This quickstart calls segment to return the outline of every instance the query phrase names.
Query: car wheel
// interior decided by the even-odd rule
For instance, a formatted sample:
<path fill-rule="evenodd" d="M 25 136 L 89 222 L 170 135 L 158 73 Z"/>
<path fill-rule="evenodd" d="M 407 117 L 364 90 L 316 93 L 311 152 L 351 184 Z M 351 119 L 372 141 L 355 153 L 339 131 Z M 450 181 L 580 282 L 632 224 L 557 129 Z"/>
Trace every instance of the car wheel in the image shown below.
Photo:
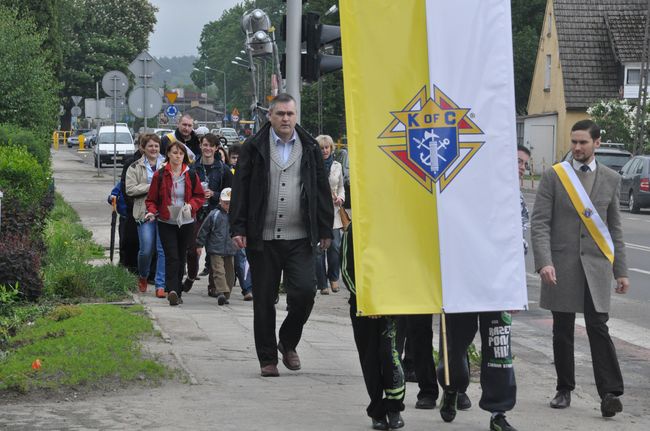
<path fill-rule="evenodd" d="M 635 214 L 640 212 L 640 208 L 637 203 L 635 198 L 634 195 L 633 191 L 630 191 L 628 201 L 628 206 L 630 213 L 635 213 Z"/>

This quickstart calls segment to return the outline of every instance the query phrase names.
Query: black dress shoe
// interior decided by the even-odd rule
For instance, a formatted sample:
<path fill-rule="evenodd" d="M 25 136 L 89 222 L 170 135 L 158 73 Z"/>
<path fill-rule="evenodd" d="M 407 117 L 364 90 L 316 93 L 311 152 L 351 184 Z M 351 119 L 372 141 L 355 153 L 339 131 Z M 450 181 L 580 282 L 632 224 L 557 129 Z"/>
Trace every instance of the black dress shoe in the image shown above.
<path fill-rule="evenodd" d="M 451 422 L 455 419 L 456 415 L 458 392 L 446 391 L 446 389 L 443 393 L 440 405 L 440 414 L 442 419 L 446 422 Z"/>
<path fill-rule="evenodd" d="M 436 401 L 433 397 L 429 396 L 425 396 L 419 399 L 418 399 L 415 405 L 416 410 L 417 409 L 434 409 L 436 405 Z"/>
<path fill-rule="evenodd" d="M 601 400 L 601 412 L 603 417 L 613 417 L 618 413 L 622 412 L 623 408 L 622 404 L 618 396 L 611 393 L 607 393 Z"/>
<path fill-rule="evenodd" d="M 372 428 L 376 430 L 389 430 L 389 425 L 387 421 L 386 417 L 381 417 L 379 418 L 371 418 L 372 422 Z"/>
<path fill-rule="evenodd" d="M 462 393 L 460 392 L 458 393 L 457 402 L 457 409 L 460 410 L 467 410 L 471 408 L 472 404 L 469 398 L 466 393 Z"/>
<path fill-rule="evenodd" d="M 551 400 L 550 404 L 551 408 L 562 409 L 569 407 L 571 403 L 571 391 L 561 390 L 556 393 L 555 397 Z"/>
<path fill-rule="evenodd" d="M 400 412 L 396 412 L 390 411 L 387 413 L 388 419 L 388 424 L 391 429 L 396 429 L 404 427 L 404 422 L 400 414 Z"/>

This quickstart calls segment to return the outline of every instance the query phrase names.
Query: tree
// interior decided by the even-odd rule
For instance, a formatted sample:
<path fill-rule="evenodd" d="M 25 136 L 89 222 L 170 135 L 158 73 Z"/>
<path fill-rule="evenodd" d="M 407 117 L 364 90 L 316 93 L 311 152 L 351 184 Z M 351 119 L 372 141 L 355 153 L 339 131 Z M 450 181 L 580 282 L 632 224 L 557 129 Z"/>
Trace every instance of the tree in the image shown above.
<path fill-rule="evenodd" d="M 602 100 L 596 103 L 587 109 L 587 112 L 592 118 L 601 128 L 601 140 L 605 142 L 609 141 L 613 142 L 624 143 L 628 151 L 634 151 L 633 144 L 637 129 L 636 124 L 636 120 L 639 109 L 635 101 L 631 101 L 627 99 L 616 99 L 612 100 Z M 645 141 L 641 148 L 650 151 L 650 137 L 648 137 L 648 131 L 650 131 L 650 107 L 646 107 L 646 112 L 644 124 L 645 134 Z"/>
<path fill-rule="evenodd" d="M 545 12 L 546 0 L 511 0 L 512 29 L 514 65 L 516 110 L 520 114 L 526 114 L 527 106 L 534 70 L 538 47 L 538 43 Z"/>
<path fill-rule="evenodd" d="M 156 22 L 155 13 L 158 9 L 146 0 L 106 0 L 102 1 L 86 0 L 60 0 L 62 4 L 61 16 L 62 20 L 61 30 L 65 37 L 63 41 L 63 57 L 64 67 L 61 77 L 63 84 L 62 95 L 67 109 L 72 106 L 70 96 L 77 95 L 88 97 L 94 95 L 96 82 L 100 80 L 105 73 L 111 70 L 118 70 L 128 73 L 128 64 L 143 50 L 148 47 L 148 36 L 152 32 Z M 63 119 L 65 123 L 69 123 L 69 116 Z"/>
<path fill-rule="evenodd" d="M 0 95 L 0 123 L 12 123 L 35 131 L 44 137 L 49 135 L 56 124 L 56 114 L 58 110 L 57 92 L 58 88 L 51 66 L 43 52 L 42 46 L 46 36 L 38 30 L 34 21 L 29 17 L 20 17 L 17 10 L 0 6 L 0 71 Z"/>

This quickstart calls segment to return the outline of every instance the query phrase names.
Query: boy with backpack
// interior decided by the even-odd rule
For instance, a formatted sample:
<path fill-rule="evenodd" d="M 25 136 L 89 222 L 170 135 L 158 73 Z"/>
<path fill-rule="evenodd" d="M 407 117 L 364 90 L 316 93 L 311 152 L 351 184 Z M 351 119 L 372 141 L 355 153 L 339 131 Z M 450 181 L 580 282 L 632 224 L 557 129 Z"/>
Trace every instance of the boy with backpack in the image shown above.
<path fill-rule="evenodd" d="M 197 237 L 197 254 L 200 254 L 200 249 L 204 246 L 208 255 L 210 264 L 209 270 L 208 292 L 209 296 L 216 297 L 219 305 L 228 304 L 231 292 L 235 282 L 234 256 L 238 250 L 231 238 L 228 215 L 231 196 L 231 188 L 223 188 L 220 195 L 219 205 L 209 213 L 202 224 Z"/>

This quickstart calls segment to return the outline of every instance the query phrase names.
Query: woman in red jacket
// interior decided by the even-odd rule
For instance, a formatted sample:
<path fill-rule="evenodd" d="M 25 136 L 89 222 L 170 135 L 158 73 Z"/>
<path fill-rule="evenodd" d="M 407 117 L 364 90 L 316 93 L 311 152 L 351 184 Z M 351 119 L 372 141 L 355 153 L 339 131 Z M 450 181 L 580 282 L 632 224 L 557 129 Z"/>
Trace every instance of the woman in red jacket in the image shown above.
<path fill-rule="evenodd" d="M 186 147 L 178 141 L 168 145 L 166 153 L 166 165 L 154 173 L 146 200 L 147 219 L 157 218 L 159 233 L 165 255 L 165 278 L 168 302 L 172 307 L 182 302 L 182 280 L 185 264 L 187 246 L 193 234 L 196 213 L 202 206 L 205 200 L 204 192 L 199 178 L 195 171 L 189 169 L 189 161 Z"/>

